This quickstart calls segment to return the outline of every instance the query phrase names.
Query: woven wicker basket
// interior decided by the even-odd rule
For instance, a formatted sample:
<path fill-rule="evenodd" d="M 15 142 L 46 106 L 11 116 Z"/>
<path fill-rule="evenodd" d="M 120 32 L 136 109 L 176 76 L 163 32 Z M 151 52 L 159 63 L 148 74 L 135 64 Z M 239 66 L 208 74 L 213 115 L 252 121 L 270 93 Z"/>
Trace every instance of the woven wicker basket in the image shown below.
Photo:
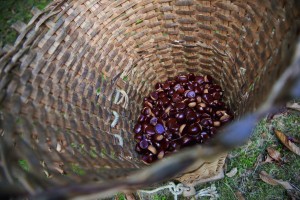
<path fill-rule="evenodd" d="M 57 186 L 113 180 L 127 175 L 145 167 L 134 150 L 134 143 L 132 129 L 141 107 L 142 98 L 150 92 L 156 82 L 163 81 L 180 73 L 210 74 L 224 88 L 228 103 L 237 117 L 256 109 L 265 98 L 272 85 L 290 62 L 299 28 L 299 6 L 297 1 L 271 0 L 238 1 L 166 0 L 87 0 L 56 0 L 43 11 L 33 10 L 34 16 L 28 24 L 18 23 L 13 26 L 20 34 L 13 47 L 6 46 L 1 52 L 0 69 L 0 114 L 2 134 L 1 166 L 2 170 L 1 179 L 12 184 L 20 184 L 28 191 L 38 191 Z M 209 160 L 201 160 L 177 180 L 190 184 L 212 178 L 221 173 L 225 161 L 226 153 L 216 158 Z M 20 169 L 18 162 L 28 163 L 29 171 Z"/>

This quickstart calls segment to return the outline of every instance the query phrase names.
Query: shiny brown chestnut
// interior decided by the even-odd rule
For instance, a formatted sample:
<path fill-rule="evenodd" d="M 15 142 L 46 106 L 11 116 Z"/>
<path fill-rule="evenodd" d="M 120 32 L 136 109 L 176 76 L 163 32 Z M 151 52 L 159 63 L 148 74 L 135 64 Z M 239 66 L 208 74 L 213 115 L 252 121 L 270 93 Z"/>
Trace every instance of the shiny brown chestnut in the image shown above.
<path fill-rule="evenodd" d="M 191 112 L 189 112 L 186 116 L 187 122 L 192 123 L 196 122 L 197 120 L 197 114 L 193 111 Z"/>
<path fill-rule="evenodd" d="M 168 129 L 172 132 L 175 132 L 179 130 L 179 125 L 176 120 L 175 118 L 169 118 L 167 121 L 167 125 Z"/>
<path fill-rule="evenodd" d="M 221 87 L 213 82 L 213 78 L 209 75 L 201 76 L 196 76 L 192 74 L 180 75 L 174 78 L 168 78 L 168 80 L 155 85 L 155 91 L 150 92 L 149 96 L 143 99 L 143 108 L 133 129 L 136 143 L 135 149 L 139 154 L 143 155 L 142 160 L 147 164 L 163 158 L 170 153 L 175 152 L 182 148 L 196 144 L 201 144 L 205 142 L 216 134 L 218 128 L 224 124 L 232 120 L 233 116 L 228 113 L 230 113 L 222 99 L 223 91 Z"/>
<path fill-rule="evenodd" d="M 138 123 L 134 126 L 134 130 L 133 128 L 135 134 L 138 134 L 142 132 L 142 125 L 139 123 Z"/>
<path fill-rule="evenodd" d="M 153 91 L 155 92 L 150 93 L 150 98 L 155 101 L 158 100 L 158 96 L 159 98 L 158 93 L 159 92 Z"/>
<path fill-rule="evenodd" d="M 180 84 L 176 84 L 173 89 L 174 89 L 174 91 L 180 94 L 183 94 L 185 91 L 184 87 Z"/>
<path fill-rule="evenodd" d="M 196 135 L 200 133 L 201 129 L 200 125 L 198 123 L 194 123 L 190 125 L 189 124 L 188 130 L 188 134 L 192 135 Z"/>
<path fill-rule="evenodd" d="M 181 83 L 186 83 L 188 81 L 188 77 L 185 75 L 181 75 L 177 76 L 177 79 L 176 80 Z"/>

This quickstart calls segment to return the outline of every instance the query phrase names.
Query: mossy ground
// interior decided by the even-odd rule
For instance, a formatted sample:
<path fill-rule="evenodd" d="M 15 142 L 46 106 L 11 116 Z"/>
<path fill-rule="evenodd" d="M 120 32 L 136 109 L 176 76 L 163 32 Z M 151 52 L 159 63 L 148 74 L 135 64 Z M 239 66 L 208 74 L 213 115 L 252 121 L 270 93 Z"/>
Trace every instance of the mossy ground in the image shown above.
<path fill-rule="evenodd" d="M 32 14 L 30 12 L 33 6 L 38 7 L 36 8 L 42 9 L 52 1 L 50 0 L 0 0 L 0 47 L 5 45 L 6 44 L 12 44 L 15 40 L 17 36 L 17 32 L 10 28 L 12 24 L 13 24 L 18 21 L 22 21 L 22 22 L 26 23 L 32 18 Z"/>
<path fill-rule="evenodd" d="M 300 112 L 289 111 L 277 116 L 276 119 L 269 121 L 265 119 L 258 124 L 250 141 L 245 145 L 235 150 L 230 153 L 226 163 L 225 170 L 227 172 L 236 167 L 239 171 L 233 178 L 225 177 L 224 179 L 214 182 L 217 188 L 221 200 L 227 200 L 238 199 L 236 192 L 240 191 L 246 199 L 252 200 L 265 199 L 263 200 L 289 199 L 286 190 L 280 186 L 275 186 L 269 185 L 260 180 L 258 172 L 265 171 L 275 178 L 288 181 L 300 190 L 300 157 L 290 151 L 281 144 L 274 134 L 273 128 L 277 129 L 290 136 L 300 137 Z M 16 32 L 9 27 L 14 23 L 19 20 L 27 23 L 32 16 L 30 11 L 33 6 L 43 9 L 51 0 L 7 0 L 0 0 L 0 46 L 7 44 L 12 44 L 15 40 L 17 36 Z M 282 164 L 274 163 L 267 163 L 263 164 L 266 154 L 267 147 L 272 147 L 280 152 L 286 163 Z M 151 199 L 160 200 L 174 199 L 171 195 L 164 192 L 150 196 Z M 213 183 L 209 183 L 200 186 L 196 189 L 206 188 Z M 125 199 L 124 194 L 119 194 L 114 198 L 119 199 Z M 29 167 L 22 161 L 20 164 L 26 171 Z"/>
<path fill-rule="evenodd" d="M 288 150 L 275 136 L 273 129 L 277 129 L 290 136 L 294 136 L 299 138 L 300 128 L 300 113 L 289 111 L 268 122 L 266 119 L 262 120 L 257 126 L 251 139 L 246 145 L 231 152 L 225 170 L 230 171 L 232 168 L 237 167 L 238 171 L 237 175 L 231 178 L 225 177 L 227 178 L 215 182 L 217 188 L 220 195 L 220 199 L 237 199 L 235 192 L 240 191 L 246 199 L 273 199 L 289 199 L 286 190 L 280 186 L 273 186 L 263 182 L 259 177 L 259 172 L 265 171 L 273 177 L 277 179 L 281 179 L 289 182 L 298 188 L 300 188 L 300 157 Z M 286 163 L 282 164 L 276 163 L 263 163 L 267 154 L 266 147 L 272 147 L 280 152 Z"/>

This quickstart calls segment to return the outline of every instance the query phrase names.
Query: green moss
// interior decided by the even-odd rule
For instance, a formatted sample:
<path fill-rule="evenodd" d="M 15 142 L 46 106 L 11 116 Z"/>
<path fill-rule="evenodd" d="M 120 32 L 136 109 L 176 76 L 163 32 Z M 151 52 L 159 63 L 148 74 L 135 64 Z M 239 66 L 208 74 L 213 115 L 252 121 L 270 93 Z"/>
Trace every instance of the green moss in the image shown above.
<path fill-rule="evenodd" d="M 107 150 L 103 148 L 102 150 L 101 148 L 101 157 L 103 157 L 107 155 Z"/>
<path fill-rule="evenodd" d="M 101 93 L 101 88 L 97 88 L 96 93 L 96 94 L 98 97 Z"/>
<path fill-rule="evenodd" d="M 22 169 L 28 172 L 29 170 L 29 165 L 27 161 L 23 159 L 22 159 L 18 161 L 19 164 Z"/>
<path fill-rule="evenodd" d="M 293 153 L 281 144 L 274 134 L 271 127 L 279 129 L 288 135 L 297 136 L 299 137 L 300 125 L 300 114 L 296 112 L 288 112 L 288 114 L 284 114 L 269 122 L 265 119 L 261 120 L 256 127 L 253 135 L 250 141 L 245 145 L 229 153 L 235 156 L 227 161 L 227 171 L 228 171 L 237 166 L 238 172 L 233 178 L 226 177 L 223 179 L 215 182 L 218 192 L 220 196 L 219 200 L 237 199 L 234 193 L 237 191 L 241 191 L 247 200 L 268 199 L 289 199 L 286 191 L 283 187 L 270 185 L 264 182 L 259 178 L 259 174 L 261 171 L 265 171 L 276 179 L 281 179 L 289 182 L 299 188 L 300 187 L 299 180 L 299 172 L 300 160 L 297 155 Z M 290 162 L 281 164 L 275 163 L 267 163 L 263 164 L 262 161 L 257 161 L 260 155 L 263 161 L 267 153 L 266 149 L 271 146 L 280 152 L 282 157 L 283 157 Z M 211 183 L 197 187 L 197 190 L 210 186 Z"/>
<path fill-rule="evenodd" d="M 253 91 L 254 89 L 254 83 L 252 83 L 249 87 L 249 91 Z"/>
<path fill-rule="evenodd" d="M 102 74 L 101 77 L 102 75 L 102 80 L 106 81 L 104 80 L 106 80 L 106 77 L 103 72 Z"/>
<path fill-rule="evenodd" d="M 111 157 L 114 159 L 118 158 L 117 157 L 115 151 L 111 151 Z"/>
<path fill-rule="evenodd" d="M 119 200 L 126 200 L 126 198 L 125 194 L 121 193 L 119 193 L 116 195 L 116 199 Z"/>
<path fill-rule="evenodd" d="M 137 24 L 135 25 L 139 24 L 143 22 L 143 19 L 138 19 L 135 24 Z"/>
<path fill-rule="evenodd" d="M 95 148 L 91 147 L 90 152 L 89 150 L 89 155 L 93 158 L 97 158 L 98 156 L 97 157 L 97 152 Z"/>
<path fill-rule="evenodd" d="M 0 25 L 1 23 L 0 30 L 0 46 L 7 44 L 11 44 L 16 40 L 18 33 L 10 27 L 11 27 L 11 25 L 18 21 L 21 21 L 27 24 L 32 17 L 32 13 L 31 15 L 30 11 L 34 6 L 40 9 L 42 9 L 48 4 L 52 1 L 50 0 L 15 0 L 13 1 L 1 1 L 0 6 Z"/>
<path fill-rule="evenodd" d="M 239 156 L 239 160 L 241 167 L 245 168 L 246 169 L 254 166 L 254 165 L 256 161 L 257 155 L 249 155 L 246 153 L 244 153 Z"/>
<path fill-rule="evenodd" d="M 72 148 L 77 148 L 77 144 L 76 143 L 72 143 L 70 144 Z"/>
<path fill-rule="evenodd" d="M 79 149 L 79 151 L 82 155 L 86 155 L 85 146 L 84 144 L 79 144 L 78 151 Z"/>
<path fill-rule="evenodd" d="M 125 81 L 129 80 L 128 79 L 128 76 L 124 76 L 122 79 Z"/>
<path fill-rule="evenodd" d="M 167 200 L 167 197 L 163 195 L 154 194 L 156 195 L 153 196 L 153 200 Z"/>
<path fill-rule="evenodd" d="M 21 118 L 17 118 L 16 120 L 16 124 L 21 125 L 23 122 Z"/>
<path fill-rule="evenodd" d="M 74 173 L 78 175 L 85 175 L 86 173 L 79 165 L 75 164 L 71 164 L 71 168 Z"/>

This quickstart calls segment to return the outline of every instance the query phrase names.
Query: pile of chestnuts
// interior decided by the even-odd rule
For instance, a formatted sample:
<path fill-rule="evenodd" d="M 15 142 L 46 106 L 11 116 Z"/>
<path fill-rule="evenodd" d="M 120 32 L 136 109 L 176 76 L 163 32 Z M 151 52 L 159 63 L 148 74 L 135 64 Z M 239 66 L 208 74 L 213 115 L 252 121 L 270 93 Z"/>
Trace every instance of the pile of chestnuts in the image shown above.
<path fill-rule="evenodd" d="M 142 160 L 148 164 L 164 157 L 171 153 L 188 146 L 196 144 L 201 144 L 205 142 L 216 134 L 218 128 L 232 120 L 232 116 L 222 100 L 223 92 L 222 88 L 218 85 L 213 83 L 213 79 L 210 75 L 200 76 L 196 76 L 192 73 L 187 75 L 180 75 L 163 83 L 157 83 L 155 86 L 155 91 L 151 92 L 149 96 L 144 98 L 143 104 L 143 108 L 134 128 L 134 138 L 137 143 L 135 149 L 138 153 L 142 155 Z"/>

